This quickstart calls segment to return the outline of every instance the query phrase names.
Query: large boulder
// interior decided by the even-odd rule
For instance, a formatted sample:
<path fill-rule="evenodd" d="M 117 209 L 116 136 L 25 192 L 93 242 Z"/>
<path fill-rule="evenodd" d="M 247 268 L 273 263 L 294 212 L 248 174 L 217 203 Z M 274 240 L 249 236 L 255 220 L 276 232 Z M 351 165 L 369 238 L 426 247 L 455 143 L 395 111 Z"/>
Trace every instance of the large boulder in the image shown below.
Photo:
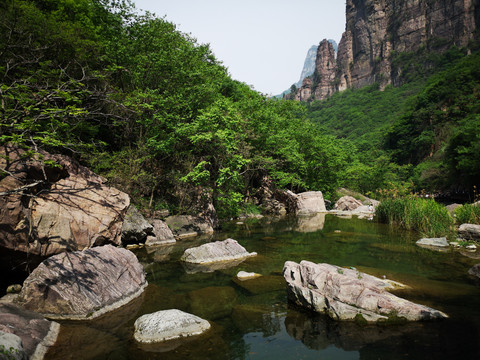
<path fill-rule="evenodd" d="M 154 228 L 143 216 L 137 209 L 133 204 L 128 209 L 124 218 L 122 226 L 122 240 L 123 244 L 133 244 L 141 242 L 145 242 L 148 236 L 153 234 Z"/>
<path fill-rule="evenodd" d="M 60 324 L 47 320 L 40 315 L 22 308 L 13 304 L 6 304 L 0 303 L 0 345 L 4 345 L 7 351 L 10 347 L 5 345 L 10 344 L 19 350 L 19 352 L 11 355 L 20 355 L 20 357 L 5 357 L 8 359 L 26 359 L 27 357 L 33 359 L 42 359 L 47 351 L 56 341 L 59 332 Z M 18 339 L 22 341 L 18 345 Z M 0 351 L 0 358 L 3 358 Z"/>
<path fill-rule="evenodd" d="M 214 232 L 214 229 L 211 223 L 204 218 L 187 215 L 174 215 L 166 218 L 165 222 L 172 231 L 176 238 L 179 239 L 193 237 L 204 234 L 210 234 Z"/>
<path fill-rule="evenodd" d="M 309 192 L 305 192 L 297 194 L 296 200 L 297 198 L 296 215 L 310 215 L 315 214 L 321 212 L 326 212 L 326 208 L 324 199 L 321 191 L 311 191 Z"/>
<path fill-rule="evenodd" d="M 336 210 L 346 211 L 350 211 L 354 210 L 363 205 L 361 201 L 358 200 L 351 196 L 343 196 L 335 203 L 334 208 Z"/>
<path fill-rule="evenodd" d="M 41 152 L 42 161 L 28 158 L 23 150 L 5 146 L 0 149 L 0 167 L 10 174 L 0 181 L 0 245 L 7 248 L 45 256 L 67 251 L 80 250 L 109 243 L 121 245 L 121 230 L 124 215 L 130 203 L 128 195 L 116 189 L 105 185 L 107 180 L 95 174 L 69 157 Z M 47 160 L 57 165 L 53 166 L 44 165 Z"/>
<path fill-rule="evenodd" d="M 19 297 L 19 302 L 26 308 L 40 313 L 49 318 L 58 319 L 91 319 L 122 306 L 139 296 L 147 285 L 144 269 L 133 253 L 125 249 L 115 247 L 110 245 L 80 251 L 63 253 L 51 257 L 44 261 L 26 279 Z"/>
<path fill-rule="evenodd" d="M 194 315 L 186 313 L 180 310 L 173 309 L 160 311 L 142 316 L 136 320 L 134 325 L 135 329 L 134 336 L 135 340 L 141 343 L 154 343 L 183 338 L 202 334 L 210 329 L 211 325 L 208 321 Z"/>
<path fill-rule="evenodd" d="M 203 244 L 203 245 L 185 250 L 184 254 L 182 255 L 181 260 L 188 263 L 199 264 L 205 264 L 217 262 L 224 262 L 245 259 L 249 257 L 257 255 L 255 252 L 250 253 L 235 240 L 230 238 L 223 241 L 219 241 L 210 243 Z"/>
<path fill-rule="evenodd" d="M 465 239 L 470 240 L 480 241 L 480 225 L 472 224 L 463 224 L 459 226 L 458 233 L 460 237 Z"/>
<path fill-rule="evenodd" d="M 294 262 L 286 261 L 283 271 L 284 277 L 287 282 L 287 290 L 289 299 L 298 305 L 317 312 L 326 314 L 336 320 L 358 320 L 371 322 L 386 321 L 392 318 L 402 318 L 409 321 L 437 319 L 448 317 L 444 313 L 425 306 L 416 304 L 391 294 L 387 291 L 394 289 L 394 285 L 389 282 L 355 270 L 342 268 L 327 264 L 317 264 L 303 260 L 300 264 Z"/>

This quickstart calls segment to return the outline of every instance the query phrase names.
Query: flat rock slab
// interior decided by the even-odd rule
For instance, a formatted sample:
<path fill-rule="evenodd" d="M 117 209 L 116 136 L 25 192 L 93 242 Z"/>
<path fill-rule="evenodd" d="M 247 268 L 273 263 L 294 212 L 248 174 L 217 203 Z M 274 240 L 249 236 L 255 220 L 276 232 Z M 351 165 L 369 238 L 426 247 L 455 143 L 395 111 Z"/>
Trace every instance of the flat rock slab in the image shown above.
<path fill-rule="evenodd" d="M 170 310 L 166 310 L 144 315 L 137 319 L 134 325 L 135 329 L 134 336 L 135 340 L 141 343 L 154 343 L 167 341 L 191 336 L 200 335 L 209 330 L 211 326 L 209 322 L 197 316 L 175 309 Z"/>
<path fill-rule="evenodd" d="M 127 304 L 142 293 L 147 284 L 144 269 L 133 253 L 125 249 L 113 247 L 111 244 L 82 251 L 59 254 L 51 257 L 40 264 L 29 276 L 25 281 L 18 301 L 26 308 L 40 313 L 49 318 L 58 319 L 91 319 Z"/>
<path fill-rule="evenodd" d="M 233 279 L 234 283 L 245 290 L 249 293 L 254 295 L 266 293 L 274 291 L 284 290 L 285 286 L 285 282 L 282 276 L 271 275 L 267 275 L 247 280 L 240 280 L 237 278 Z"/>
<path fill-rule="evenodd" d="M 326 314 L 336 320 L 357 320 L 370 322 L 385 321 L 398 318 L 410 321 L 427 320 L 444 318 L 449 317 L 442 312 L 398 297 L 387 291 L 396 288 L 389 282 L 355 270 L 342 268 L 328 264 L 317 264 L 307 261 L 298 263 L 287 261 L 284 266 L 284 277 L 287 282 L 288 299 L 298 305 L 317 312 Z"/>
<path fill-rule="evenodd" d="M 3 340 L 0 339 L 0 344 L 5 344 L 4 340 L 15 340 L 15 338 L 9 335 L 13 334 L 21 339 L 21 347 L 27 356 L 32 359 L 42 359 L 47 351 L 56 341 L 59 332 L 60 324 L 47 320 L 40 315 L 31 311 L 22 308 L 13 304 L 4 304 L 0 303 L 0 333 L 4 333 Z"/>
<path fill-rule="evenodd" d="M 205 264 L 217 262 L 235 261 L 258 255 L 254 252 L 250 253 L 235 240 L 230 238 L 224 241 L 220 241 L 204 244 L 200 246 L 188 249 L 184 253 L 181 258 L 182 261 L 195 264 Z"/>
<path fill-rule="evenodd" d="M 440 238 L 423 238 L 417 241 L 416 244 L 420 246 L 435 247 L 449 247 L 449 244 L 445 236 Z"/>

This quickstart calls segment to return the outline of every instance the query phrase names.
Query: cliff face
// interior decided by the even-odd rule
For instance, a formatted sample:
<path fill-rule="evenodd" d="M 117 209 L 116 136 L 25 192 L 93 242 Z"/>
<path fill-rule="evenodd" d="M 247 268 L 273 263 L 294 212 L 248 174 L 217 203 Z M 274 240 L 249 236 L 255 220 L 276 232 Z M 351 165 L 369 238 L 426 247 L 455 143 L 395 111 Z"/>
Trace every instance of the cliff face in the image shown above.
<path fill-rule="evenodd" d="M 308 51 L 305 60 L 303 69 L 298 82 L 295 85 L 298 87 L 302 86 L 303 80 L 307 77 L 313 74 L 315 70 L 316 58 L 317 51 L 318 47 L 317 45 L 313 45 Z"/>
<path fill-rule="evenodd" d="M 327 92 L 313 88 L 315 99 L 322 99 L 333 92 L 353 88 L 358 88 L 378 82 L 382 88 L 391 83 L 398 84 L 402 69 L 392 66 L 392 57 L 394 53 L 415 52 L 422 48 L 428 51 L 443 52 L 452 46 L 465 47 L 474 37 L 474 33 L 480 23 L 480 0 L 346 0 L 346 29 L 339 44 L 334 79 L 330 81 L 329 86 L 322 85 L 323 89 L 330 88 Z M 316 65 L 317 72 L 331 74 L 331 64 L 325 61 L 325 54 L 318 49 Z"/>

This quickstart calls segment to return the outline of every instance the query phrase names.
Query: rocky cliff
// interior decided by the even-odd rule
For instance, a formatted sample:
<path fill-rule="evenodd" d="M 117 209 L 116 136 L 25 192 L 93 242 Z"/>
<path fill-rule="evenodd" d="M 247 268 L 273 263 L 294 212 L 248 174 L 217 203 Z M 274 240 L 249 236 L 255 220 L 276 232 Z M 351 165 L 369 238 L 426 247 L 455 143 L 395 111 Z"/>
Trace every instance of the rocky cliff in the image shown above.
<path fill-rule="evenodd" d="M 453 46 L 467 47 L 476 34 L 477 27 L 480 23 L 480 0 L 346 0 L 346 29 L 339 44 L 336 63 L 332 65 L 327 45 L 317 51 L 316 68 L 317 72 L 322 75 L 320 81 L 313 79 L 312 84 L 306 83 L 297 92 L 303 92 L 305 87 L 310 87 L 308 91 L 317 99 L 324 99 L 334 92 L 352 88 L 358 88 L 378 82 L 382 88 L 389 84 L 399 85 L 402 81 L 402 65 L 394 62 L 397 55 L 403 53 L 413 53 L 421 51 L 436 52 L 443 52 Z"/>

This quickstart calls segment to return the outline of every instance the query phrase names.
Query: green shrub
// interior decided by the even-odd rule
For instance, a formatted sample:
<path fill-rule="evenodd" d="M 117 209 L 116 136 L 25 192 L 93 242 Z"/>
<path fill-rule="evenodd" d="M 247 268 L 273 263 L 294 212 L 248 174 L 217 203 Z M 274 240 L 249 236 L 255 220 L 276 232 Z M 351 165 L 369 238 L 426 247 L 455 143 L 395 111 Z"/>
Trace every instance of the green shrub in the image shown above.
<path fill-rule="evenodd" d="M 456 221 L 458 224 L 462 224 L 466 223 L 471 224 L 480 224 L 480 207 L 475 206 L 471 204 L 466 204 L 462 206 L 457 208 L 454 213 L 455 213 Z"/>
<path fill-rule="evenodd" d="M 426 199 L 411 196 L 403 198 L 387 199 L 383 200 L 376 210 L 376 217 L 381 222 L 398 225 L 408 230 L 418 231 L 423 236 L 431 237 L 448 236 L 452 231 L 453 219 L 443 205 L 437 203 L 432 199 Z"/>

